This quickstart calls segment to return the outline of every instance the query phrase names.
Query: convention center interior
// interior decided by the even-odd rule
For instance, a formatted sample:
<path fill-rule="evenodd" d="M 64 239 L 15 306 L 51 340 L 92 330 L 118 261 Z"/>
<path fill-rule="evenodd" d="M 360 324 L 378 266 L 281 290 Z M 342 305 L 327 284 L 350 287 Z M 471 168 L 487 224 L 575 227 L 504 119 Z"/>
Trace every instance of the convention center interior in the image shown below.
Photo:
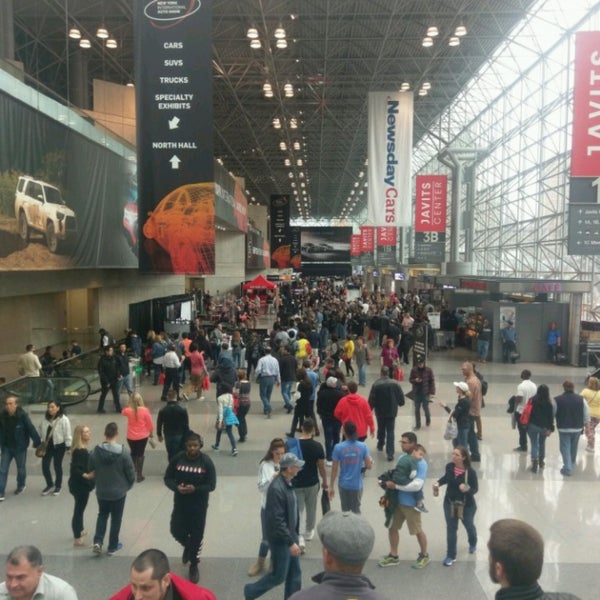
<path fill-rule="evenodd" d="M 551 598 L 597 599 L 600 469 L 600 212 L 600 0 L 0 0 L 0 325 L 6 335 L 0 354 L 0 598 L 65 600 L 308 599 Z"/>

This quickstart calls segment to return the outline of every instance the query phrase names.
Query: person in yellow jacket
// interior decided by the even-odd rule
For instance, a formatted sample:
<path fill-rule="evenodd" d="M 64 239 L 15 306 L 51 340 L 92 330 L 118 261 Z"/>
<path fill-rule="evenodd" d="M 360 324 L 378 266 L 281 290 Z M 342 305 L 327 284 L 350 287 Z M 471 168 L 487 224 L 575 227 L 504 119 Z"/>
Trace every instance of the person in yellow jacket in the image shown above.
<path fill-rule="evenodd" d="M 595 377 L 589 377 L 587 381 L 586 386 L 582 391 L 581 394 L 589 406 L 590 414 L 590 421 L 585 426 L 585 433 L 587 441 L 586 451 L 593 453 L 595 449 L 595 431 L 597 426 L 600 422 L 600 380 Z"/>
<path fill-rule="evenodd" d="M 347 334 L 345 342 L 343 348 L 343 360 L 345 364 L 346 370 L 346 375 L 354 377 L 355 373 L 351 363 L 354 353 L 355 346 L 351 334 Z"/>
<path fill-rule="evenodd" d="M 298 334 L 298 338 L 295 344 L 295 357 L 297 361 L 298 366 L 301 367 L 305 359 L 309 359 L 312 353 L 312 348 L 305 334 L 302 332 Z"/>

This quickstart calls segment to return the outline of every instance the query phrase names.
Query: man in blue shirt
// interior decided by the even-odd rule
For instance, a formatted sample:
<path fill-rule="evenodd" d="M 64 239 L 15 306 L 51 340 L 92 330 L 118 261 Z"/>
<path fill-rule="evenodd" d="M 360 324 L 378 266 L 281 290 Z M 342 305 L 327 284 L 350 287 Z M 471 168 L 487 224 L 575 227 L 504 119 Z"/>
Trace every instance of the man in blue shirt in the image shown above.
<path fill-rule="evenodd" d="M 398 566 L 400 562 L 398 555 L 399 537 L 399 531 L 406 521 L 410 535 L 416 536 L 420 550 L 419 554 L 412 567 L 416 569 L 423 569 L 430 561 L 427 551 L 427 538 L 422 528 L 421 519 L 422 513 L 416 509 L 417 501 L 414 493 L 421 490 L 427 477 L 428 465 L 423 457 L 417 464 L 417 472 L 415 477 L 408 485 L 400 485 L 388 480 L 385 485 L 390 489 L 398 489 L 398 501 L 393 518 L 388 530 L 388 535 L 390 547 L 390 551 L 388 555 L 380 560 L 378 564 L 382 567 Z M 404 432 L 401 437 L 402 452 L 410 454 L 417 443 L 417 436 L 412 432 Z"/>
<path fill-rule="evenodd" d="M 334 497 L 335 493 L 334 485 L 339 472 L 339 490 L 342 511 L 351 511 L 359 515 L 363 486 L 363 477 L 364 469 L 371 469 L 373 462 L 367 446 L 364 442 L 357 441 L 357 427 L 353 421 L 346 421 L 343 426 L 345 440 L 335 445 L 332 456 L 333 460 L 329 493 L 330 500 Z"/>

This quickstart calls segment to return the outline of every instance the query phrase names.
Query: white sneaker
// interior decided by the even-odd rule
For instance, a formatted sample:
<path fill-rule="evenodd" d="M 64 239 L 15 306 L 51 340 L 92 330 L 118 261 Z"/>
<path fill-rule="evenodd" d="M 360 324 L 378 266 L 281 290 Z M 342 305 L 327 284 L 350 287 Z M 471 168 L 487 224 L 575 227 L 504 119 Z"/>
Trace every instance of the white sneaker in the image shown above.
<path fill-rule="evenodd" d="M 305 540 L 303 536 L 300 536 L 299 539 L 299 544 L 298 544 L 302 552 L 303 554 L 306 546 L 305 541 Z"/>
<path fill-rule="evenodd" d="M 307 541 L 311 541 L 314 537 L 314 529 L 310 530 L 309 530 L 304 533 L 304 539 Z"/>

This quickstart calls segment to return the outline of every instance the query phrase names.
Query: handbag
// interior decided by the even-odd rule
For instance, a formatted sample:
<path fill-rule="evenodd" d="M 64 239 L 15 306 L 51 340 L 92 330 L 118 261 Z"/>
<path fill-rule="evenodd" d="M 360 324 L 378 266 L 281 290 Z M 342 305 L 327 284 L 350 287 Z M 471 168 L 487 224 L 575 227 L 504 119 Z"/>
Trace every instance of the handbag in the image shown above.
<path fill-rule="evenodd" d="M 409 398 L 409 399 L 414 401 L 415 399 L 415 394 L 413 390 L 411 390 L 405 394 L 405 397 Z"/>
<path fill-rule="evenodd" d="M 511 361 L 514 361 L 520 358 L 520 353 L 516 347 L 516 345 L 514 350 L 513 350 L 509 353 L 509 357 Z"/>
<path fill-rule="evenodd" d="M 519 423 L 524 426 L 526 426 L 530 423 L 531 414 L 533 406 L 532 399 L 529 399 L 522 412 L 519 418 Z"/>
<path fill-rule="evenodd" d="M 443 437 L 447 440 L 451 440 L 455 439 L 458 435 L 458 428 L 457 424 L 452 415 L 451 415 L 448 420 L 446 424 L 445 431 Z"/>
<path fill-rule="evenodd" d="M 47 451 L 47 441 L 43 440 L 36 449 L 35 452 L 36 457 L 41 458 L 42 458 L 46 455 Z"/>

